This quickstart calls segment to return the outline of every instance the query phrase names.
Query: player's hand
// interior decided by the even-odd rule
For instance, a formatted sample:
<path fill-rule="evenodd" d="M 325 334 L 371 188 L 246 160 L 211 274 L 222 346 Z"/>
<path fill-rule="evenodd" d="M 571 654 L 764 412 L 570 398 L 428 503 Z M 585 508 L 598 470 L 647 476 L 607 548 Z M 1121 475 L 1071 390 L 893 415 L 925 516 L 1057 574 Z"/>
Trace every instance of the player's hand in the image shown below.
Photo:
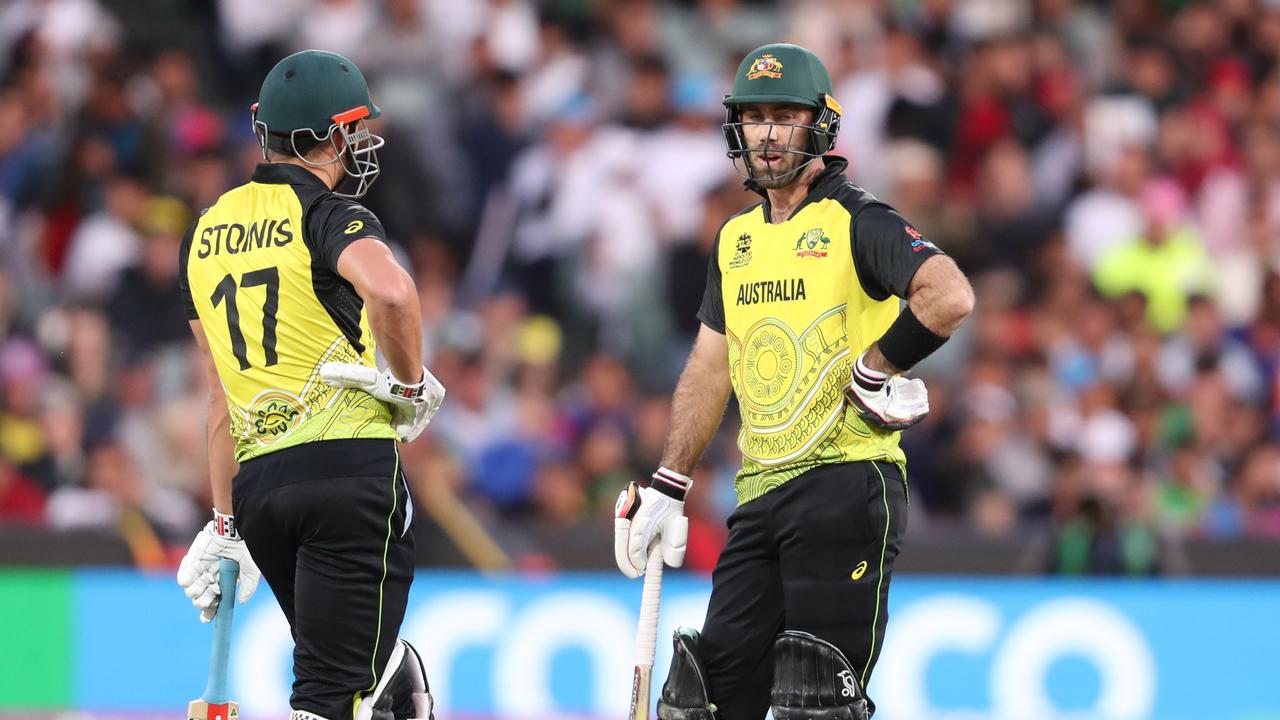
<path fill-rule="evenodd" d="M 418 437 L 438 410 L 445 396 L 445 387 L 423 366 L 423 380 L 417 383 L 404 383 L 394 377 L 390 371 L 380 371 L 372 367 L 351 363 L 326 362 L 320 368 L 321 378 L 331 387 L 360 389 L 391 405 L 393 427 L 403 442 L 410 442 Z"/>
<path fill-rule="evenodd" d="M 691 484 L 690 478 L 661 467 L 653 476 L 650 486 L 642 487 L 633 481 L 621 492 L 615 507 L 615 560 L 622 573 L 630 578 L 636 578 L 644 574 L 650 552 L 658 548 L 666 565 L 673 567 L 681 567 L 686 552 L 688 521 L 684 514 L 684 499 Z"/>
<path fill-rule="evenodd" d="M 846 391 L 846 399 L 867 423 L 882 430 L 891 431 L 903 430 L 923 420 L 929 412 L 928 394 L 924 382 L 919 379 L 909 379 L 900 375 L 891 375 L 867 368 L 861 355 L 854 364 L 850 386 Z"/>
<path fill-rule="evenodd" d="M 188 552 L 181 562 L 177 575 L 177 582 L 200 611 L 201 623 L 210 623 L 217 612 L 221 590 L 219 582 L 220 559 L 230 559 L 239 563 L 238 587 L 237 597 L 242 605 L 255 593 L 260 579 L 260 572 L 235 528 L 233 516 L 220 513 L 214 510 L 215 519 L 209 521 L 197 535 Z"/>

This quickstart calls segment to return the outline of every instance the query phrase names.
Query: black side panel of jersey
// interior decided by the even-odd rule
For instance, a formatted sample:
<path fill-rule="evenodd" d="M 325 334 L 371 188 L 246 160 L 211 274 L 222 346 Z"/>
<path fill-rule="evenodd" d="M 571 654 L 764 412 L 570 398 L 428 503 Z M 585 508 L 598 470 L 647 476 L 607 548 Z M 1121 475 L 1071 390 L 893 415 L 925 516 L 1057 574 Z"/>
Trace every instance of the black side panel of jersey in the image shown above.
<path fill-rule="evenodd" d="M 854 265 L 859 280 L 868 296 L 876 300 L 883 300 L 892 295 L 905 298 L 911 281 L 921 264 L 930 257 L 942 253 L 935 245 L 928 241 L 897 212 L 857 186 L 846 182 L 831 195 L 845 206 L 851 217 L 850 239 Z"/>
<path fill-rule="evenodd" d="M 196 219 L 191 221 L 191 227 L 187 228 L 187 234 L 182 236 L 182 244 L 178 249 L 178 291 L 182 296 L 182 309 L 187 315 L 187 320 L 200 320 L 200 313 L 196 312 L 196 302 L 191 296 L 191 283 L 187 278 L 187 262 L 191 254 L 191 245 L 195 242 L 196 232 L 196 226 L 200 224 L 200 220 L 210 208 L 200 208 L 200 212 L 196 213 Z"/>
<path fill-rule="evenodd" d="M 178 284 L 187 320 L 199 320 L 198 315 L 191 294 L 187 275 L 188 257 L 193 241 L 195 223 L 193 223 L 184 236 L 180 245 L 178 263 Z"/>
<path fill-rule="evenodd" d="M 718 264 L 719 242 L 720 231 L 717 231 L 708 261 L 707 278 L 703 298 L 697 316 L 704 325 L 722 334 L 726 331 L 722 289 L 722 275 Z"/>
<path fill-rule="evenodd" d="M 332 194 L 322 187 L 308 184 L 291 184 L 304 208 L 303 238 L 311 251 L 312 261 L 311 267 L 313 290 L 317 298 L 357 352 L 364 352 L 360 324 L 363 301 L 352 285 L 337 273 L 337 261 L 343 250 L 355 240 L 365 237 L 374 237 L 385 242 L 385 234 L 380 223 L 371 212 L 352 201 Z"/>
<path fill-rule="evenodd" d="M 725 334 L 726 326 L 722 286 L 722 272 L 719 266 L 719 250 L 720 238 L 724 228 L 731 220 L 760 208 L 763 203 L 757 203 L 731 216 L 717 229 L 708 262 L 707 280 L 702 302 L 697 317 L 702 323 L 721 334 Z"/>

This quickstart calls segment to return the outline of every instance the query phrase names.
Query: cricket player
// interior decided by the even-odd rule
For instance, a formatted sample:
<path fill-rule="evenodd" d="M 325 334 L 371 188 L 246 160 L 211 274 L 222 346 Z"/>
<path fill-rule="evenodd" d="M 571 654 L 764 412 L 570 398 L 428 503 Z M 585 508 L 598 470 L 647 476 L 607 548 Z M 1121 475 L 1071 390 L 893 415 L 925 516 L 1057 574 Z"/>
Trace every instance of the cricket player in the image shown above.
<path fill-rule="evenodd" d="M 208 450 L 215 512 L 181 563 L 177 578 L 207 623 L 219 603 L 218 564 L 223 557 L 240 562 L 239 598 L 242 603 L 254 592 L 261 568 L 288 620 L 295 642 L 292 720 L 431 718 L 430 696 L 418 653 L 398 636 L 413 575 L 412 505 L 396 447 L 417 437 L 441 403 L 445 390 L 422 364 L 420 311 L 414 282 L 393 258 L 378 219 L 355 200 L 365 193 L 380 171 L 376 151 L 384 143 L 365 123 L 380 115 L 358 66 L 340 55 L 309 49 L 281 60 L 266 77 L 253 110 L 253 125 L 265 157 L 248 183 L 231 190 L 202 212 L 180 248 L 180 281 L 192 329 L 205 361 L 209 385 Z M 381 371 L 375 366 L 375 347 L 380 347 L 389 368 Z"/>
<path fill-rule="evenodd" d="M 898 434 L 925 417 L 929 408 L 924 383 L 901 375 L 940 347 L 972 311 L 972 288 L 956 265 L 892 209 L 845 178 L 846 160 L 830 155 L 842 117 L 826 68 L 813 53 L 792 44 L 770 44 L 749 53 L 737 70 L 723 128 L 730 158 L 763 200 L 727 220 L 717 234 L 699 317 L 702 326 L 674 395 L 671 424 L 660 467 L 649 480 L 631 483 L 618 497 L 614 557 L 629 578 L 643 573 L 649 552 L 661 552 L 668 566 L 682 564 L 688 528 L 683 508 L 693 469 L 719 424 L 731 390 L 740 405 L 742 467 L 736 476 L 737 508 L 728 521 L 729 537 L 714 571 L 711 599 L 702 631 L 677 630 L 672 666 L 661 695 L 657 716 L 666 720 L 760 720 L 770 708 L 775 718 L 866 720 L 875 710 L 864 691 L 883 643 L 889 582 L 905 529 L 909 494 Z"/>

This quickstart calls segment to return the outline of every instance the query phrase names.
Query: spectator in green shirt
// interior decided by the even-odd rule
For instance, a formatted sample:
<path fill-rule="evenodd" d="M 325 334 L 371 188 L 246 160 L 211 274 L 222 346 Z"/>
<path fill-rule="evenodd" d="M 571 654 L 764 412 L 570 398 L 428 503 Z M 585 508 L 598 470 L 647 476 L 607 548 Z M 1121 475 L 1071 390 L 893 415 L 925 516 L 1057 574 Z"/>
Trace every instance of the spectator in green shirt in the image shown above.
<path fill-rule="evenodd" d="M 1094 283 L 1104 295 L 1114 298 L 1137 291 L 1147 299 L 1147 320 L 1162 333 L 1172 333 L 1181 326 L 1186 315 L 1188 297 L 1194 294 L 1209 294 L 1213 287 L 1213 266 L 1198 233 L 1184 218 L 1186 201 L 1181 189 L 1170 180 L 1155 180 L 1143 192 L 1143 210 L 1148 224 L 1144 235 L 1112 248 L 1103 256 L 1094 273 Z"/>

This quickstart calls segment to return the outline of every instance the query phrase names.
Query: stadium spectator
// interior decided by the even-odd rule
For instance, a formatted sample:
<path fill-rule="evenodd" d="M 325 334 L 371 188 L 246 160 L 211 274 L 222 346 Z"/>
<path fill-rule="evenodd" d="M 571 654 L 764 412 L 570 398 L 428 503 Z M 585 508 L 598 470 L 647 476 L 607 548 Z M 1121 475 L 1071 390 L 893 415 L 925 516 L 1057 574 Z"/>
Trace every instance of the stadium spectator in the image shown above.
<path fill-rule="evenodd" d="M 0 521 L 29 525 L 37 525 L 41 523 L 44 513 L 45 497 L 38 485 L 0 455 Z"/>
<path fill-rule="evenodd" d="M 1172 332 L 1182 325 L 1185 318 L 1187 298 L 1191 295 L 1211 293 L 1214 288 L 1213 266 L 1196 229 L 1187 222 L 1184 193 L 1172 180 L 1162 179 L 1149 182 L 1142 191 L 1142 207 L 1146 227 L 1141 235 L 1111 248 L 1100 258 L 1093 278 L 1100 290 L 1109 297 L 1117 297 L 1130 292 L 1140 292 L 1145 298 L 1149 321 L 1162 332 Z"/>

